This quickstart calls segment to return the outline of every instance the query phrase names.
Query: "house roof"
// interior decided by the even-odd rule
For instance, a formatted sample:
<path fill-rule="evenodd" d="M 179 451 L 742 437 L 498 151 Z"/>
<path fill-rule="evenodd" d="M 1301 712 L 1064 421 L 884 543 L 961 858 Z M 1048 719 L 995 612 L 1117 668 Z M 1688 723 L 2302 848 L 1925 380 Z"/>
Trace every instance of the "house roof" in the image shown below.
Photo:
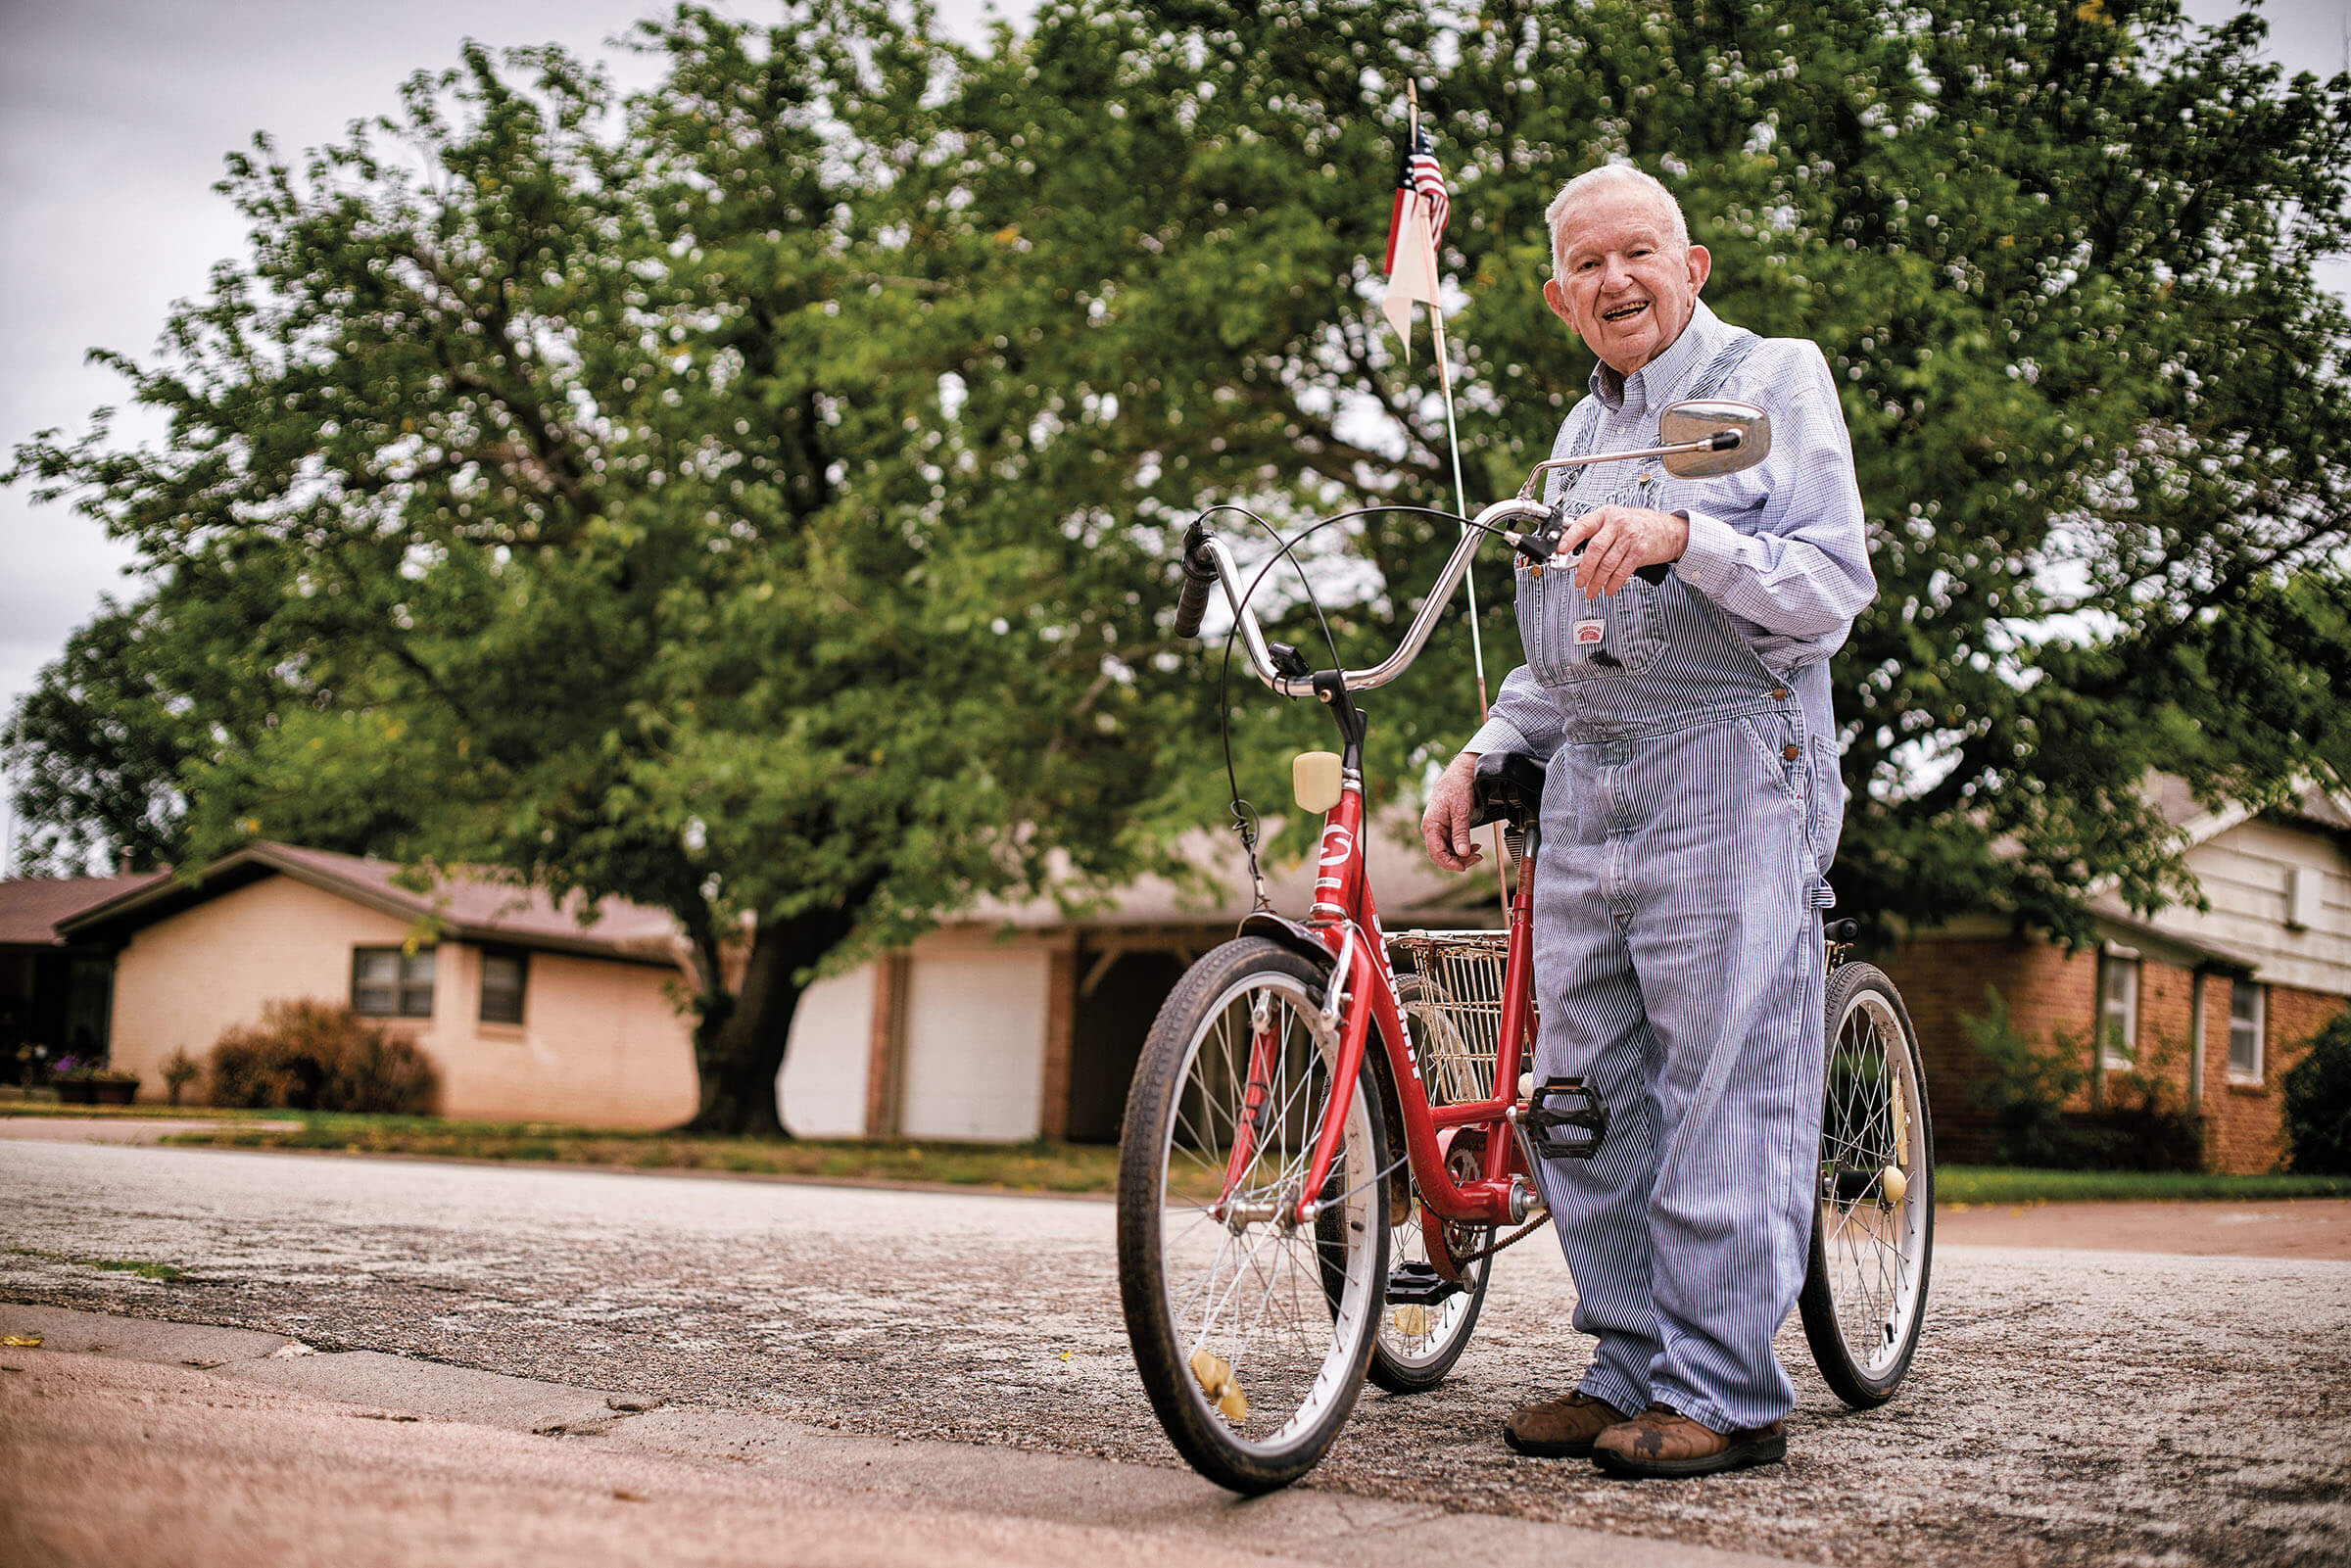
<path fill-rule="evenodd" d="M 1098 911 L 1073 918 L 1049 895 L 1015 901 L 984 896 L 957 919 L 1024 927 L 1231 924 L 1254 907 L 1243 852 L 1233 832 L 1200 830 L 1184 834 L 1176 843 L 1176 856 L 1201 873 L 1206 886 L 1183 886 L 1152 874 L 1108 890 Z M 1470 875 L 1449 873 L 1432 866 L 1420 844 L 1417 811 L 1396 804 L 1374 815 L 1362 845 L 1384 929 L 1500 926 L 1491 833 L 1481 831 L 1476 836 L 1487 857 Z M 1318 869 L 1309 851 L 1319 845 L 1322 820 L 1292 812 L 1264 819 L 1260 857 L 1273 909 L 1300 916 L 1312 905 Z"/>
<path fill-rule="evenodd" d="M 71 917 L 168 877 L 169 873 L 153 873 L 96 878 L 12 879 L 0 882 L 0 945 L 63 945 L 56 927 Z"/>
<path fill-rule="evenodd" d="M 2146 788 L 2151 799 L 2166 821 L 2183 832 L 2189 845 L 2201 843 L 2262 813 L 2257 808 L 2230 801 L 2215 811 L 2196 800 L 2186 781 L 2175 775 L 2149 774 Z M 2292 801 L 2272 814 L 2296 826 L 2316 827 L 2339 833 L 2351 832 L 2351 797 L 2314 784 L 2305 784 Z"/>
<path fill-rule="evenodd" d="M 610 897 L 590 908 L 576 892 L 558 903 L 541 888 L 520 886 L 479 867 L 439 868 L 429 892 L 416 892 L 396 882 L 408 869 L 395 862 L 258 840 L 184 879 L 168 876 L 131 879 L 137 882 L 58 922 L 60 931 L 76 939 L 116 938 L 269 876 L 278 874 L 402 920 L 430 925 L 446 939 L 575 953 L 667 966 L 675 961 L 676 924 L 668 912 Z"/>

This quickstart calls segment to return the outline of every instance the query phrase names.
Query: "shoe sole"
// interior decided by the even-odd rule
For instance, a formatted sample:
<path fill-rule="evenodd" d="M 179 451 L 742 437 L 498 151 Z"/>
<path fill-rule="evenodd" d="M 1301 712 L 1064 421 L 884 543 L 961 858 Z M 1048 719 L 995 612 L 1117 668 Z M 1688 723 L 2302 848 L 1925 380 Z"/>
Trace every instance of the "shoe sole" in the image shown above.
<path fill-rule="evenodd" d="M 1602 1470 L 1618 1477 L 1641 1479 L 1657 1478 L 1691 1478 L 1784 1461 L 1786 1454 L 1786 1437 L 1780 1436 L 1738 1445 L 1717 1454 L 1683 1459 L 1646 1458 L 1623 1454 L 1612 1449 L 1592 1449 L 1592 1457 Z"/>
<path fill-rule="evenodd" d="M 1507 1447 L 1521 1455 L 1543 1458 L 1592 1458 L 1597 1456 L 1593 1439 L 1579 1442 L 1522 1439 L 1506 1426 L 1504 1436 Z"/>

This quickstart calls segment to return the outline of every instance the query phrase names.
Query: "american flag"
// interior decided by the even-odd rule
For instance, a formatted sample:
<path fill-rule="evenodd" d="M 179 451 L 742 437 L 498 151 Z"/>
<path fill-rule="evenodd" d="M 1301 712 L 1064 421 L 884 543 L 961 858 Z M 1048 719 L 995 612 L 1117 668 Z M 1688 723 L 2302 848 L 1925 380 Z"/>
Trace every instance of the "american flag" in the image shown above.
<path fill-rule="evenodd" d="M 1428 223 L 1432 246 L 1440 243 L 1450 211 L 1450 203 L 1439 165 L 1433 155 L 1433 145 L 1425 129 L 1416 125 L 1398 175 L 1398 182 L 1392 206 L 1391 226 L 1383 271 L 1392 275 L 1395 269 L 1395 252 L 1403 232 L 1408 202 L 1418 196 L 1428 199 Z"/>

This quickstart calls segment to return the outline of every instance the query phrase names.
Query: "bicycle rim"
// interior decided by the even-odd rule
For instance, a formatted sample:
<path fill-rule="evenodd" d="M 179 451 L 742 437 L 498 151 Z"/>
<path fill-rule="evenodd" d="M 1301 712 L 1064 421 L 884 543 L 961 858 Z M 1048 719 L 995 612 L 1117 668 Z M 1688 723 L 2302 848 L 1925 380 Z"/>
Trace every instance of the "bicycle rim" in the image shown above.
<path fill-rule="evenodd" d="M 1931 1132 L 1917 1055 L 1897 995 L 1883 975 L 1869 966 L 1848 966 L 1832 976 L 1812 1267 L 1805 1294 L 1805 1327 L 1824 1376 L 1847 1402 L 1871 1405 L 1889 1397 L 1906 1371 L 1920 1332 L 1931 1266 L 1933 1201 Z"/>
<path fill-rule="evenodd" d="M 1261 1491 L 1296 1478 L 1319 1459 L 1360 1392 L 1385 1283 L 1386 1201 L 1374 1087 L 1367 1072 L 1358 1077 L 1332 1171 L 1320 1190 L 1327 1213 L 1314 1225 L 1234 1214 L 1294 1214 L 1329 1098 L 1330 1061 L 1314 1036 L 1321 982 L 1300 975 L 1301 962 L 1269 946 L 1261 957 L 1237 942 L 1195 967 L 1203 985 L 1180 985 L 1164 1010 L 1144 1065 L 1158 1078 L 1128 1131 L 1148 1138 L 1150 1168 L 1121 1182 L 1123 1284 L 1137 1362 L 1169 1436 L 1201 1472 L 1235 1490 Z M 1237 1129 L 1252 1126 L 1251 1149 L 1226 1194 Z M 1252 1097 L 1253 1048 L 1262 1032 L 1267 1041 Z"/>

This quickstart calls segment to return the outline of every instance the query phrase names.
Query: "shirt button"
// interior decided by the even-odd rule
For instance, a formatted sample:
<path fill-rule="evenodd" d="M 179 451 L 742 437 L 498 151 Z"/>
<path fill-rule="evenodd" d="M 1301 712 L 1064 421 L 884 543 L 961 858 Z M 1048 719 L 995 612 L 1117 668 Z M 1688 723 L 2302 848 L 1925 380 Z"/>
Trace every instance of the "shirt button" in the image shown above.
<path fill-rule="evenodd" d="M 1789 689 L 1783 686 L 1774 688 L 1771 692 L 1772 698 L 1776 701 L 1786 701 L 1790 694 Z"/>
<path fill-rule="evenodd" d="M 1791 743 L 1784 748 L 1783 753 L 1784 758 L 1789 761 L 1797 761 L 1800 756 L 1800 749 L 1798 745 Z"/>

